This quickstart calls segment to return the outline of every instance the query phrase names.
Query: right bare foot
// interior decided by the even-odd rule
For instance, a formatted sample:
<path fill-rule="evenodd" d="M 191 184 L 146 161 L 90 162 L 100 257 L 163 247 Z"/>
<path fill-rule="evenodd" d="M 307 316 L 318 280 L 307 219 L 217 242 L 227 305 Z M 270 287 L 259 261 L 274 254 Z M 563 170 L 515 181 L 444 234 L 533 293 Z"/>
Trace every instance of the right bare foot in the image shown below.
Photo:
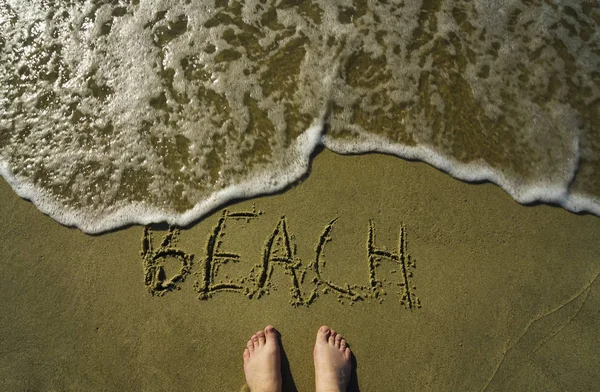
<path fill-rule="evenodd" d="M 259 331 L 251 337 L 243 354 L 244 366 L 244 371 L 248 387 L 253 392 L 280 392 L 282 385 L 280 363 L 280 349 L 278 341 L 278 332 L 270 325 L 263 330 Z"/>
<path fill-rule="evenodd" d="M 316 392 L 341 392 L 345 391 L 350 379 L 351 367 L 351 352 L 343 338 L 333 330 L 330 330 L 327 326 L 323 326 L 318 330 L 314 352 Z"/>

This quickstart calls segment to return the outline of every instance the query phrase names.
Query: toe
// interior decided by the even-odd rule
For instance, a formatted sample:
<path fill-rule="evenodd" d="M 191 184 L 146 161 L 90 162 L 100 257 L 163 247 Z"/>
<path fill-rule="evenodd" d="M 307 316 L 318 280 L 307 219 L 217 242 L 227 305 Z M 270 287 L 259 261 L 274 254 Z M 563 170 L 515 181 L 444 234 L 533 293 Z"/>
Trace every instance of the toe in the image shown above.
<path fill-rule="evenodd" d="M 328 343 L 333 346 L 334 344 L 335 346 L 335 338 L 337 334 L 334 330 L 331 330 L 331 332 L 329 336 Z"/>
<path fill-rule="evenodd" d="M 254 351 L 254 345 L 252 340 L 250 340 L 252 339 L 248 340 L 247 345 L 247 349 L 249 350 L 249 354 L 250 353 Z"/>
<path fill-rule="evenodd" d="M 335 338 L 335 346 L 338 348 L 340 348 L 340 345 L 342 338 L 340 334 L 337 334 Z"/>
<path fill-rule="evenodd" d="M 321 326 L 317 334 L 317 342 L 320 342 L 327 343 L 330 333 L 330 329 L 326 326 Z"/>
<path fill-rule="evenodd" d="M 343 352 L 347 346 L 345 339 L 341 339 L 340 344 L 340 348 Z"/>
<path fill-rule="evenodd" d="M 266 342 L 265 335 L 264 331 L 258 331 L 256 334 L 258 338 L 259 347 L 262 346 L 264 346 L 265 342 Z"/>
<path fill-rule="evenodd" d="M 259 346 L 258 336 L 255 333 L 251 338 L 251 340 L 253 344 L 254 349 L 257 349 Z"/>
<path fill-rule="evenodd" d="M 264 330 L 266 336 L 277 334 L 277 330 L 271 325 L 267 325 Z"/>
<path fill-rule="evenodd" d="M 351 358 L 351 352 L 350 348 L 346 347 L 345 352 L 344 350 L 344 355 L 347 360 L 350 360 Z"/>
<path fill-rule="evenodd" d="M 266 341 L 266 344 L 276 344 L 277 342 L 277 331 L 273 326 L 269 325 L 265 328 L 264 332 Z"/>
<path fill-rule="evenodd" d="M 243 357 L 244 361 L 247 361 L 250 357 L 250 352 L 248 348 L 246 348 L 243 353 Z"/>

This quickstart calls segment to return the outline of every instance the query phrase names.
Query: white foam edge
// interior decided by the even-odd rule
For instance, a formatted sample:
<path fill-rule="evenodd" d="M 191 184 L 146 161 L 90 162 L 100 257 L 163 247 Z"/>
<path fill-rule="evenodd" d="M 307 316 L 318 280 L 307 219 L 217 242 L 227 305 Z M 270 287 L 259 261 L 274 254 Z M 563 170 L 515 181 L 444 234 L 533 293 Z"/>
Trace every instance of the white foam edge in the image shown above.
<path fill-rule="evenodd" d="M 484 162 L 465 164 L 451 157 L 445 156 L 428 146 L 409 146 L 398 144 L 393 144 L 381 137 L 374 135 L 369 135 L 367 141 L 354 141 L 350 143 L 335 139 L 325 134 L 322 139 L 323 145 L 330 150 L 340 154 L 356 154 L 376 152 L 394 155 L 404 159 L 422 161 L 460 180 L 468 182 L 477 182 L 488 181 L 497 185 L 518 202 L 526 205 L 536 202 L 540 202 L 558 205 L 569 211 L 576 213 L 588 212 L 600 217 L 600 198 L 589 197 L 570 193 L 568 187 L 578 170 L 579 157 L 575 157 L 569 175 L 564 184 L 546 184 L 541 182 L 524 186 L 518 186 L 500 171 L 491 167 Z M 579 154 L 578 147 L 575 153 Z"/>
<path fill-rule="evenodd" d="M 168 214 L 160 210 L 138 202 L 119 209 L 99 219 L 95 216 L 71 209 L 67 210 L 62 206 L 51 196 L 46 194 L 32 184 L 20 181 L 10 170 L 7 162 L 0 162 L 0 174 L 20 197 L 29 200 L 42 212 L 63 225 L 78 228 L 88 234 L 98 234 L 133 224 L 147 225 L 153 223 L 165 222 L 171 225 L 186 226 L 191 224 L 230 201 L 238 199 L 244 199 L 280 191 L 299 179 L 308 172 L 311 154 L 321 142 L 321 135 L 325 124 L 322 119 L 298 136 L 287 155 L 296 157 L 294 164 L 277 171 L 263 172 L 251 178 L 220 190 L 182 214 Z"/>
<path fill-rule="evenodd" d="M 135 203 L 117 210 L 99 219 L 74 210 L 65 210 L 63 206 L 58 205 L 54 198 L 42 192 L 32 184 L 19 181 L 10 170 L 7 162 L 0 162 L 0 174 L 20 197 L 29 200 L 42 212 L 65 226 L 74 226 L 89 234 L 98 234 L 132 224 L 146 225 L 153 223 L 165 222 L 172 225 L 187 226 L 232 200 L 249 198 L 281 191 L 307 173 L 311 155 L 318 145 L 322 144 L 331 151 L 341 154 L 354 154 L 376 152 L 394 155 L 409 160 L 417 160 L 425 162 L 439 169 L 458 179 L 469 182 L 489 181 L 499 186 L 518 202 L 524 204 L 539 202 L 555 204 L 573 212 L 588 212 L 600 217 L 600 198 L 593 198 L 575 194 L 569 194 L 567 187 L 570 180 L 561 185 L 541 183 L 524 187 L 516 187 L 504 174 L 480 162 L 476 164 L 464 164 L 452 158 L 444 156 L 427 146 L 408 146 L 390 143 L 381 137 L 370 135 L 368 141 L 343 142 L 322 134 L 324 121 L 320 120 L 297 138 L 289 154 L 297 157 L 296 164 L 277 171 L 260 173 L 252 178 L 225 188 L 213 194 L 207 199 L 195 205 L 192 209 L 180 214 L 167 214 L 159 209 L 149 207 L 142 203 Z M 578 170 L 575 162 L 572 169 L 572 176 Z"/>

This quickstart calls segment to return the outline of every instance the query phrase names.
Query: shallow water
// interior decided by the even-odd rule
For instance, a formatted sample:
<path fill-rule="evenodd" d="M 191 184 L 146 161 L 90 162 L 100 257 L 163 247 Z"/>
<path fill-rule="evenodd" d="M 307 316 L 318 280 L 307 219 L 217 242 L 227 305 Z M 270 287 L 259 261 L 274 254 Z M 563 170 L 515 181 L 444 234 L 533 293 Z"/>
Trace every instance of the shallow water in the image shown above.
<path fill-rule="evenodd" d="M 310 154 L 319 142 L 339 153 L 378 151 L 426 161 L 464 180 L 493 180 L 520 202 L 543 201 L 557 203 L 572 211 L 587 211 L 600 215 L 600 4 L 596 1 L 521 0 L 511 1 L 424 0 L 420 1 L 299 0 L 211 1 L 35 1 L 0 0 L 0 171 L 18 193 L 61 222 L 94 233 L 132 222 L 143 223 L 163 220 L 184 225 L 230 199 L 279 190 L 306 173 Z"/>

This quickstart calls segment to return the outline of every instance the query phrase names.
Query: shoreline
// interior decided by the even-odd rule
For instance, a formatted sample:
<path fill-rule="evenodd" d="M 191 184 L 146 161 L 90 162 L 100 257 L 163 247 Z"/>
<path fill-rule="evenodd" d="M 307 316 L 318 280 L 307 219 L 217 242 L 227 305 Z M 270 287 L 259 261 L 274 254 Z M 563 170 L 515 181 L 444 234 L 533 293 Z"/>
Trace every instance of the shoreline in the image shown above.
<path fill-rule="evenodd" d="M 239 202 L 286 192 L 304 181 L 310 174 L 314 158 L 324 151 L 342 156 L 385 155 L 407 162 L 424 163 L 456 180 L 475 185 L 483 183 L 493 184 L 505 192 L 518 203 L 527 206 L 543 204 L 562 208 L 574 214 L 588 214 L 600 218 L 600 204 L 592 198 L 569 194 L 568 188 L 578 170 L 573 171 L 572 177 L 565 183 L 566 189 L 557 186 L 549 187 L 540 186 L 529 189 L 524 193 L 520 188 L 512 189 L 505 175 L 491 168 L 483 168 L 474 175 L 470 164 L 462 164 L 424 148 L 410 148 L 398 145 L 390 145 L 382 141 L 380 145 L 375 146 L 371 141 L 363 145 L 355 143 L 351 149 L 327 138 L 317 141 L 321 126 L 315 125 L 305 132 L 298 144 L 314 146 L 307 150 L 301 148 L 302 162 L 288 170 L 286 175 L 293 180 L 278 182 L 272 179 L 272 173 L 263 173 L 255 178 L 229 187 L 211 195 L 208 199 L 198 204 L 192 209 L 176 215 L 166 214 L 160 209 L 149 210 L 143 203 L 135 203 L 112 212 L 99 221 L 81 223 L 95 218 L 83 216 L 77 210 L 63 211 L 53 198 L 45 195 L 34 189 L 35 187 L 18 181 L 5 164 L 0 165 L 0 175 L 18 196 L 33 203 L 41 212 L 49 216 L 62 225 L 79 229 L 90 235 L 100 235 L 132 226 L 164 223 L 182 227 L 192 226 L 216 211 Z M 267 183 L 266 188 L 254 188 L 255 183 Z"/>

